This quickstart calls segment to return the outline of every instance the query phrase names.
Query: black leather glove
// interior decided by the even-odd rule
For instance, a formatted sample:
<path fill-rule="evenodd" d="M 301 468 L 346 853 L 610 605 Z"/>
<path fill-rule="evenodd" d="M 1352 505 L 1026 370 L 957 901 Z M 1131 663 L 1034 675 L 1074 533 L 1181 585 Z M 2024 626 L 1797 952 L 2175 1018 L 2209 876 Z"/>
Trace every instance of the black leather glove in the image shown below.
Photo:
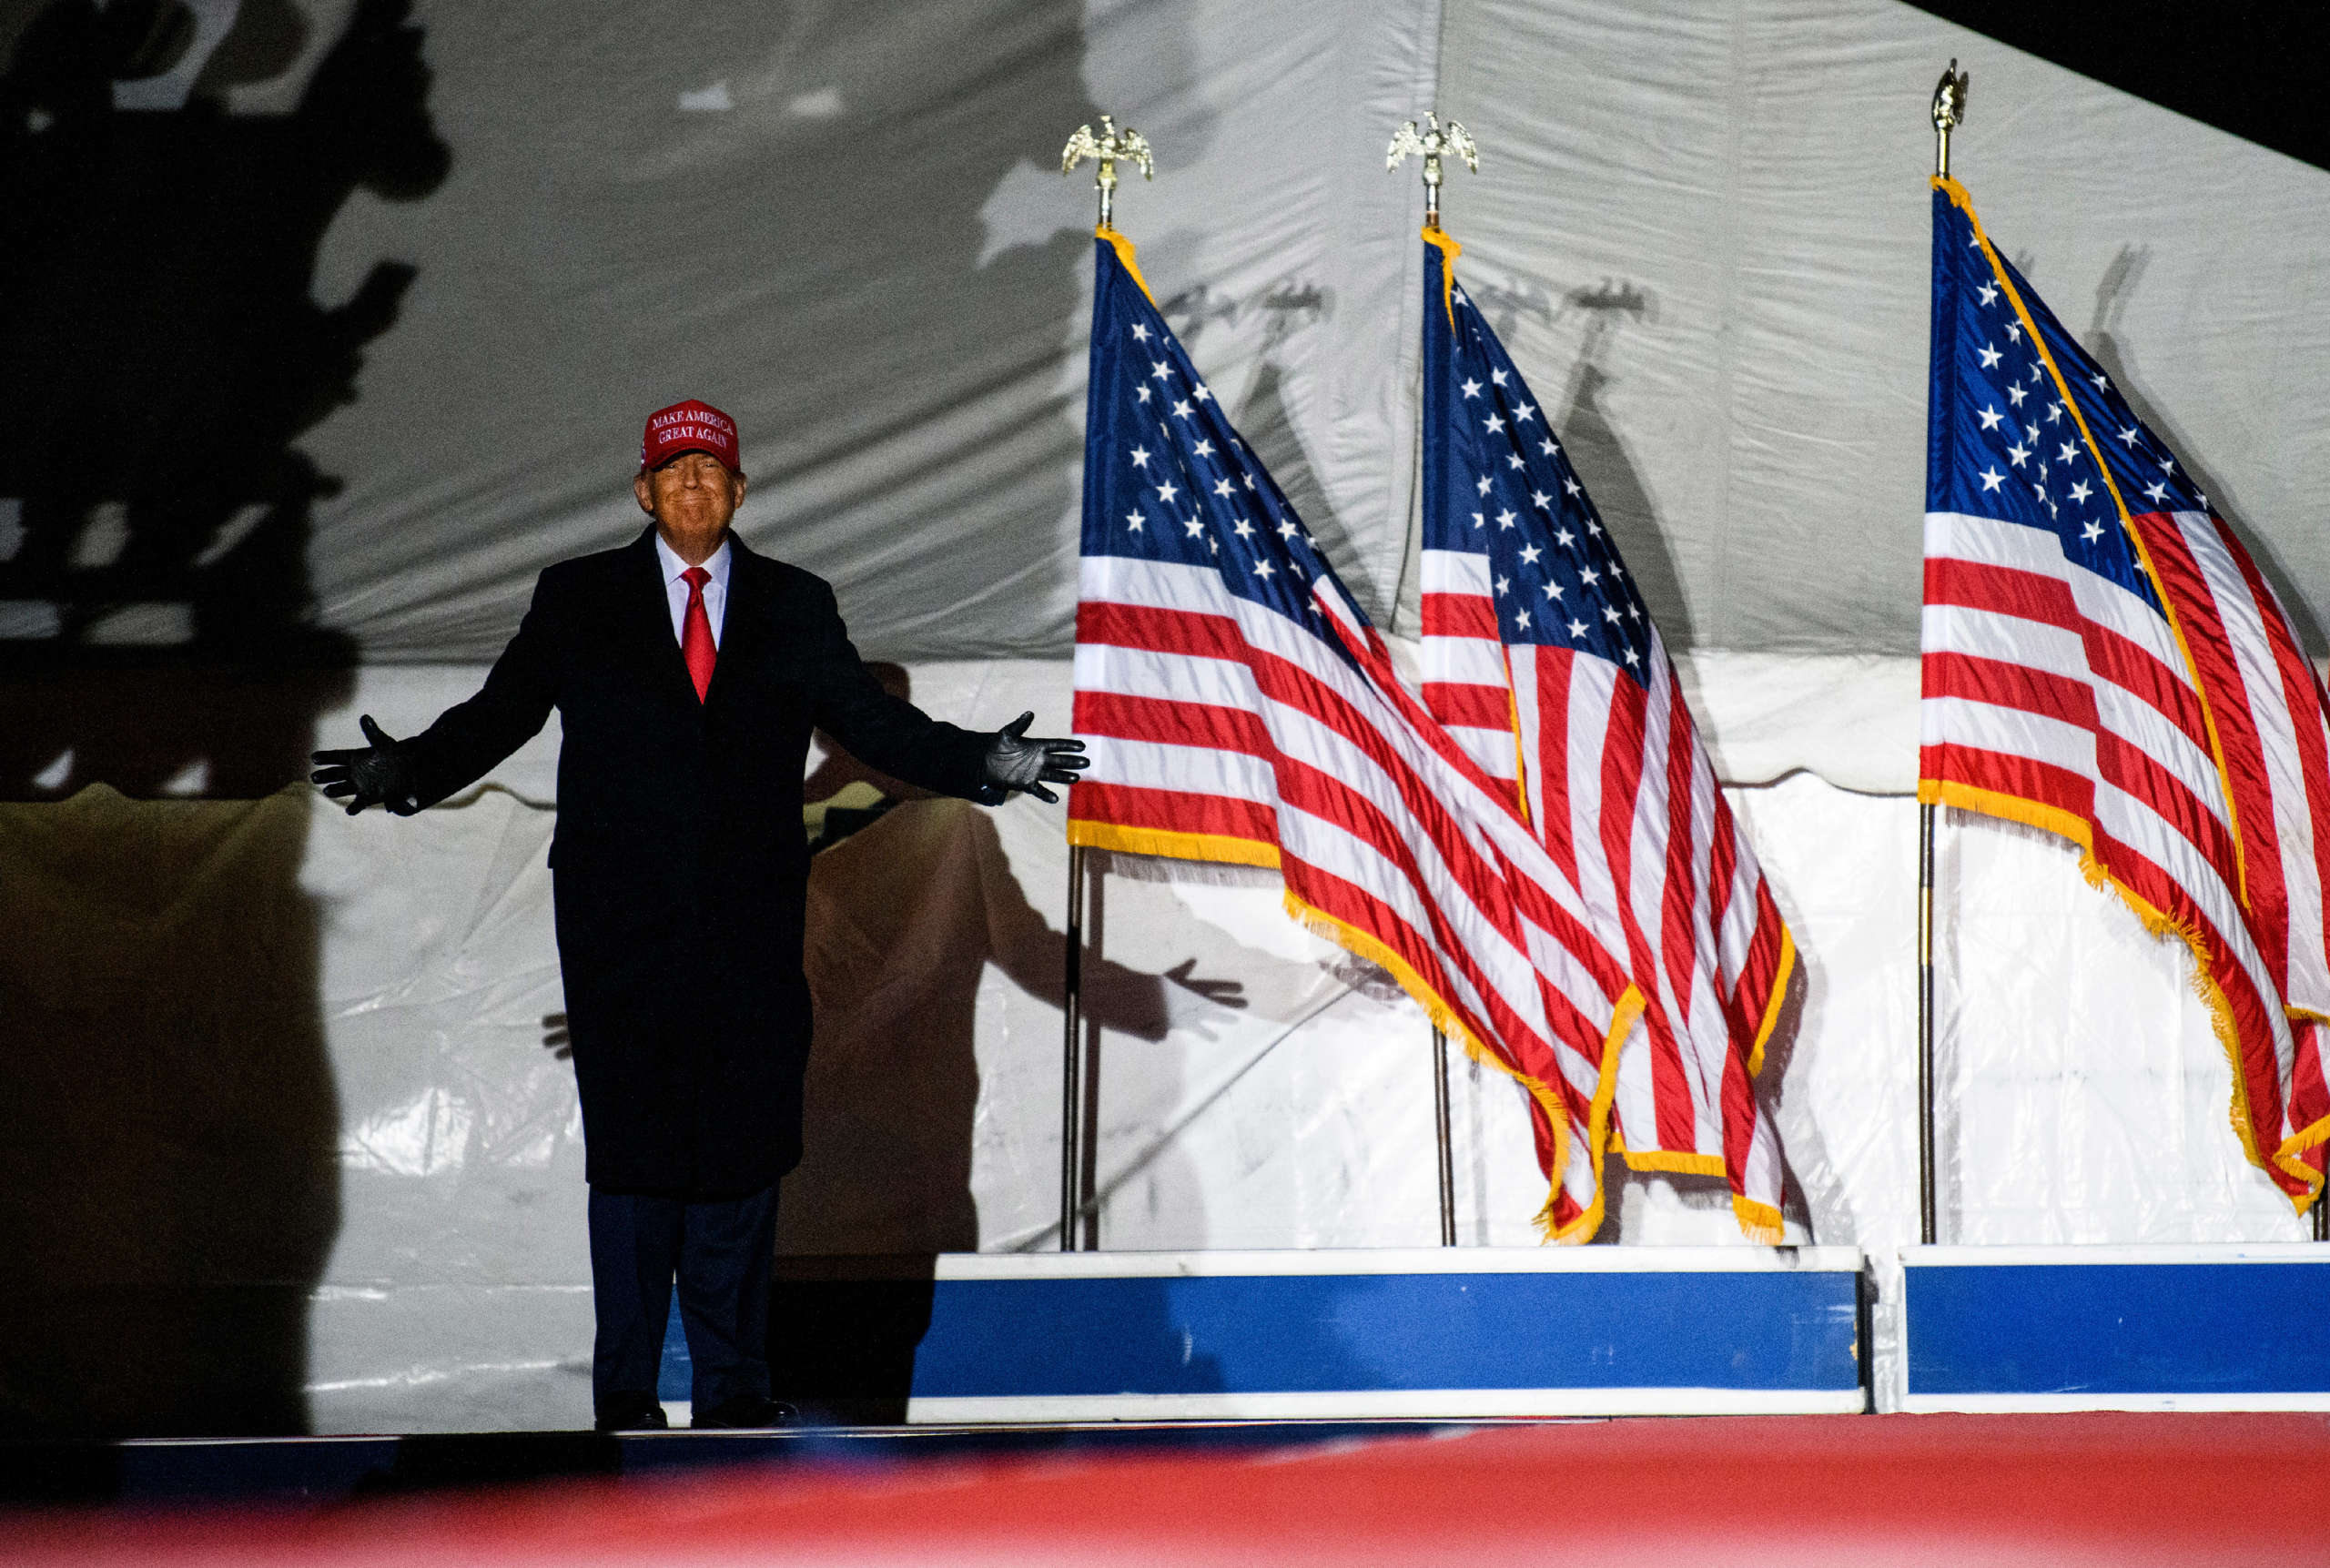
<path fill-rule="evenodd" d="M 360 716 L 360 726 L 370 744 L 360 748 L 314 751 L 310 758 L 317 765 L 310 781 L 336 800 L 344 800 L 348 814 L 356 814 L 368 805 L 380 804 L 396 815 L 410 815 L 420 810 L 414 767 L 401 743 L 386 734 L 369 714 Z"/>
<path fill-rule="evenodd" d="M 1089 764 L 1083 741 L 1071 738 L 1029 738 L 1024 733 L 1035 716 L 1031 710 L 994 734 L 985 756 L 987 804 L 998 804 L 1013 791 L 1024 791 L 1047 803 L 1057 803 L 1059 797 L 1044 786 L 1046 783 L 1072 784 Z"/>

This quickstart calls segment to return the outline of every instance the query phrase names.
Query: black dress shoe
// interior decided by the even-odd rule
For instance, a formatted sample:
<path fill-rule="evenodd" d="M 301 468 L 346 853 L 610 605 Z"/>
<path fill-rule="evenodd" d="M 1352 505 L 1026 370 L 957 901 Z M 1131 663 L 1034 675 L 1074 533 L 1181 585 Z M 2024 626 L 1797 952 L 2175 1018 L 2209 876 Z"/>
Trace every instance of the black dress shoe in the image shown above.
<path fill-rule="evenodd" d="M 616 1392 L 609 1395 L 595 1411 L 594 1429 L 602 1432 L 666 1430 L 670 1423 L 662 1405 L 653 1394 L 639 1392 Z"/>
<path fill-rule="evenodd" d="M 733 1397 L 705 1410 L 695 1411 L 691 1422 L 694 1430 L 737 1429 L 764 1429 L 798 1424 L 802 1419 L 796 1407 L 765 1396 L 748 1394 Z"/>

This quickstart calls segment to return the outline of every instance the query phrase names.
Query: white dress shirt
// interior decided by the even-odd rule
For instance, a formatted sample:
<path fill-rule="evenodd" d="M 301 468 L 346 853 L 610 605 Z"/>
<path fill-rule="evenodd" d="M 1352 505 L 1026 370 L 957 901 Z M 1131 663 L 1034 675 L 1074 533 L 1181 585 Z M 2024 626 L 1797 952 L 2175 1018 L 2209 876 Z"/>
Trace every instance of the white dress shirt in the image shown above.
<path fill-rule="evenodd" d="M 703 589 L 705 611 L 714 648 L 720 645 L 724 625 L 725 597 L 732 560 L 730 542 L 724 539 L 717 551 L 702 564 L 711 575 Z M 675 639 L 684 644 L 684 622 L 691 589 L 684 575 L 690 567 L 657 533 L 653 541 L 666 582 L 667 596 Z"/>

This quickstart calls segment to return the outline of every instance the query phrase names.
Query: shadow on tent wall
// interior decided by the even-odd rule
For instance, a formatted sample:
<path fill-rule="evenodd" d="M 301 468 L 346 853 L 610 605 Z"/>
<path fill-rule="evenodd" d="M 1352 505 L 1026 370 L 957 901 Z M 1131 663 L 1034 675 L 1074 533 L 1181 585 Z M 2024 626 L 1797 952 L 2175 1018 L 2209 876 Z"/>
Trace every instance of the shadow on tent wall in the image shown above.
<path fill-rule="evenodd" d="M 2244 501 L 2151 393 L 2119 329 L 2128 300 L 2140 283 L 2151 254 L 2145 247 L 2124 244 L 2099 281 L 2092 321 L 2082 340 L 2135 415 L 2170 447 L 2221 519 L 2234 531 L 2290 617 L 2302 645 L 2317 658 L 2330 646 L 2305 595 L 2268 541 L 2246 525 Z"/>
<path fill-rule="evenodd" d="M 1059 1007 L 1065 992 L 1064 934 L 1027 899 L 988 811 L 960 800 L 927 798 L 839 754 L 810 779 L 812 804 L 868 785 L 891 805 L 814 857 L 807 898 L 806 967 L 816 1008 L 816 1037 L 805 1088 L 805 1159 L 782 1186 L 769 1345 L 773 1383 L 779 1395 L 825 1416 L 869 1423 L 904 1421 L 918 1350 L 931 1322 L 934 1255 L 988 1248 L 971 1184 L 982 1085 L 975 1050 L 982 981 L 989 968 L 1028 995 Z M 1239 984 L 1194 976 L 1195 956 L 1158 975 L 1134 969 L 1106 956 L 1102 875 L 1096 870 L 1080 995 L 1096 1058 L 1101 1035 L 1158 1046 L 1172 1032 L 1175 1009 L 1196 1000 L 1235 1011 L 1247 1006 Z M 911 697 L 905 670 L 875 666 L 893 694 Z M 1146 1081 L 1151 1093 L 1170 1089 L 1151 1062 Z M 1030 1244 L 1045 1250 L 1057 1242 L 1056 1226 Z"/>
<path fill-rule="evenodd" d="M 345 306 L 319 309 L 309 292 L 323 233 L 354 192 L 412 200 L 437 188 L 451 162 L 426 108 L 430 80 L 403 0 L 361 0 L 289 114 L 229 114 L 226 89 L 280 76 L 303 51 L 309 25 L 288 0 L 54 0 L 0 10 L 0 1422 L 21 1433 L 294 1432 L 306 1427 L 307 1300 L 339 1228 L 336 1103 L 318 1010 L 319 909 L 299 885 L 309 812 L 302 779 L 319 712 L 346 698 L 353 648 L 310 625 L 309 511 L 336 487 L 293 443 L 355 390 L 365 345 L 393 327 L 413 268 L 382 260 Z"/>

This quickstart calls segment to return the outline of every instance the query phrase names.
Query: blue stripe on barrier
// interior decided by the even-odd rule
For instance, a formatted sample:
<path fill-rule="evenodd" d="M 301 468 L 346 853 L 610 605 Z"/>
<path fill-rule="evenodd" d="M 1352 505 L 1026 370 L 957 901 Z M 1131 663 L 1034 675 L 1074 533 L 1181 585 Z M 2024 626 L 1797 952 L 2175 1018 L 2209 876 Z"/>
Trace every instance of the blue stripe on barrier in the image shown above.
<path fill-rule="evenodd" d="M 2324 1302 L 2330 1298 L 2330 1262 L 2082 1263 L 1914 1265 L 1907 1270 L 1908 1390 L 1911 1397 L 1971 1394 L 2284 1394 L 2330 1391 L 2330 1330 L 2323 1323 Z"/>
<path fill-rule="evenodd" d="M 915 1398 L 1463 1389 L 1682 1388 L 1850 1391 L 1858 1386 L 1856 1276 L 1849 1271 L 1241 1275 L 937 1281 L 930 1328 L 915 1360 Z"/>

